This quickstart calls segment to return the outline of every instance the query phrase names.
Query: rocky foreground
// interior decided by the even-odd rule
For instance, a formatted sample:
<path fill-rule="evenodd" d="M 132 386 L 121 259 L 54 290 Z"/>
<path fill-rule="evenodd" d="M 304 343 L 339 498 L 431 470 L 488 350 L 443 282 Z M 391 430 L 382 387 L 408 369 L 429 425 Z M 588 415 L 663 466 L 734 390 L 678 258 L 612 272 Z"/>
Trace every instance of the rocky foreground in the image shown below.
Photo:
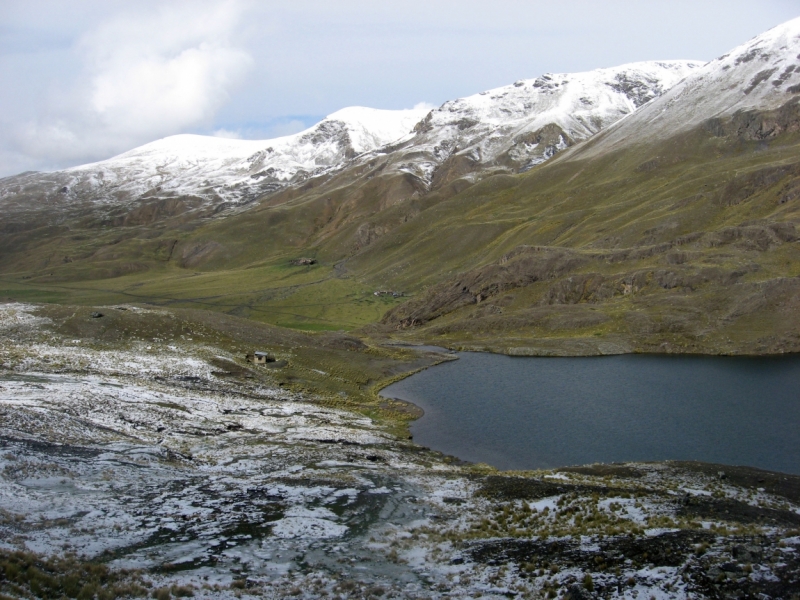
<path fill-rule="evenodd" d="M 538 472 L 501 473 L 484 466 L 467 465 L 410 443 L 386 419 L 344 409 L 314 393 L 253 376 L 231 377 L 235 365 L 248 373 L 244 357 L 188 336 L 128 337 L 113 344 L 98 344 L 77 330 L 72 338 L 47 310 L 32 305 L 0 304 L 0 598 L 226 597 L 373 598 L 513 597 L 626 598 L 800 598 L 800 477 L 743 468 L 687 463 L 596 465 Z M 101 308 L 147 318 L 156 311 L 126 306 Z M 89 312 L 70 318 L 90 322 Z"/>

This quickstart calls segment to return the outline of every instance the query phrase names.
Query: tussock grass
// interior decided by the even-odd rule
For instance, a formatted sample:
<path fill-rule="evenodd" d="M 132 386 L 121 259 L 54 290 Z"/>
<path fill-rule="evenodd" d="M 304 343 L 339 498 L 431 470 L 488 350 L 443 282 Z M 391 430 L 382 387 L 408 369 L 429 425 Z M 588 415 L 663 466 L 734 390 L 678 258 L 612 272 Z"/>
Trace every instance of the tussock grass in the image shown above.
<path fill-rule="evenodd" d="M 112 570 L 104 564 L 82 561 L 74 557 L 60 557 L 46 558 L 27 552 L 0 550 L 0 591 L 8 597 L 37 598 L 74 598 L 80 600 L 112 600 L 118 598 L 139 598 L 148 596 L 150 586 L 140 571 Z"/>

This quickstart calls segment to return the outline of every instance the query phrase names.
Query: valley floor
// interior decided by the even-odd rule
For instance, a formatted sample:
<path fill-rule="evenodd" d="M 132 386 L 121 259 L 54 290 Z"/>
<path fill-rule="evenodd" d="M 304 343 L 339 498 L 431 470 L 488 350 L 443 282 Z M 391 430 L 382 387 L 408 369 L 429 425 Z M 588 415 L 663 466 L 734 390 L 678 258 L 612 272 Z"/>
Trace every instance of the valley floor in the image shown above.
<path fill-rule="evenodd" d="M 688 463 L 597 465 L 544 472 L 500 473 L 486 466 L 463 464 L 405 441 L 390 423 L 336 406 L 318 395 L 255 378 L 233 378 L 217 365 L 243 363 L 243 357 L 186 336 L 123 340 L 111 345 L 66 335 L 39 306 L 20 304 L 0 304 L 0 598 L 153 596 L 346 598 L 539 597 L 602 598 L 800 597 L 800 477 L 740 468 Z M 152 310 L 128 306 L 97 310 L 123 310 L 146 319 Z"/>

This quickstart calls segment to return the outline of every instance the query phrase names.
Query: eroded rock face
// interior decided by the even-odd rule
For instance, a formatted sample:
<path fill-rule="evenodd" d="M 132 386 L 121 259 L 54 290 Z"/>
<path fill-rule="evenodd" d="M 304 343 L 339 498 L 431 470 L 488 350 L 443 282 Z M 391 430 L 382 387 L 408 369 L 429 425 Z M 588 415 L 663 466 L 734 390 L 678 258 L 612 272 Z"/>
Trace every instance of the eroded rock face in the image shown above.
<path fill-rule="evenodd" d="M 215 241 L 207 241 L 203 242 L 195 242 L 184 245 L 180 249 L 180 266 L 184 268 L 189 268 L 198 266 L 206 262 L 223 250 L 222 245 Z"/>
<path fill-rule="evenodd" d="M 567 249 L 530 247 L 520 247 L 497 262 L 471 271 L 456 279 L 431 288 L 419 296 L 387 312 L 383 319 L 383 323 L 406 327 L 420 325 L 465 306 L 482 302 L 504 292 L 529 285 L 539 281 L 555 279 L 585 263 L 586 259 L 575 252 Z"/>

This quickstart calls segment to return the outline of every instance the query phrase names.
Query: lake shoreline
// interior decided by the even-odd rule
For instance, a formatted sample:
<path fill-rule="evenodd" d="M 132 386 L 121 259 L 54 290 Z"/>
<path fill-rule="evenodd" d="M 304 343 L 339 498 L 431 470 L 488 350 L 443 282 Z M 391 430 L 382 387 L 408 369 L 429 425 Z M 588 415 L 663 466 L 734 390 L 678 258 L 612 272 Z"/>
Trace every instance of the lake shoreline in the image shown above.
<path fill-rule="evenodd" d="M 524 383 L 515 386 L 508 381 L 521 381 L 529 375 L 504 373 L 491 384 L 481 387 L 484 401 L 493 403 L 471 421 L 465 413 L 479 408 L 465 401 L 478 383 L 464 384 L 464 379 L 474 375 L 479 381 L 498 373 L 485 373 L 477 363 L 504 360 L 511 371 L 526 364 L 525 359 L 494 353 L 460 353 L 457 361 L 446 363 L 447 374 L 455 368 L 459 375 L 442 375 L 442 365 L 435 371 L 429 368 L 382 388 L 381 397 L 414 404 L 423 414 L 408 426 L 415 442 L 468 462 L 489 464 L 501 470 L 523 470 L 630 461 L 661 462 L 671 460 L 696 460 L 712 464 L 740 465 L 789 473 L 800 473 L 800 461 L 794 454 L 789 422 L 800 420 L 787 379 L 797 368 L 799 355 L 737 356 L 637 354 L 608 357 L 588 357 L 540 362 L 547 357 L 530 358 L 547 372 L 567 368 L 567 378 L 581 378 L 568 361 L 575 360 L 593 373 L 580 381 L 580 397 L 594 399 L 591 408 L 573 398 L 567 408 L 554 400 L 564 393 L 562 375 L 550 374 L 546 385 L 555 386 L 549 397 L 536 396 L 544 403 L 539 413 L 528 407 L 521 408 L 507 399 L 515 392 L 528 393 Z M 549 414 L 549 430 L 534 429 L 542 436 L 550 441 L 536 446 L 512 424 L 502 425 L 504 412 L 522 411 L 509 420 L 523 422 L 538 421 Z M 781 406 L 754 412 L 749 407 L 758 401 L 761 385 L 774 385 L 774 377 L 780 377 Z M 706 385 L 706 408 L 699 422 L 692 411 L 704 407 L 686 400 Z M 599 455 L 580 454 L 551 430 L 560 430 L 571 440 L 592 440 L 579 442 Z M 527 452 L 544 453 L 538 463 L 525 462 L 516 455 Z M 630 362 L 619 381 L 605 372 Z M 650 381 L 636 381 L 636 368 L 648 368 Z M 722 381 L 720 390 L 711 383 L 714 377 L 736 380 L 735 385 Z M 507 441 L 497 441 L 484 428 L 497 427 L 496 437 L 510 436 Z M 621 426 L 631 412 L 644 420 Z M 423 394 L 426 385 L 436 389 L 436 400 Z M 775 458 L 770 439 L 784 453 Z M 632 451 L 624 450 L 626 438 L 632 439 Z M 643 398 L 655 396 L 651 408 Z M 446 384 L 434 382 L 441 377 L 450 378 Z M 467 360 L 470 366 L 452 367 Z M 592 430 L 593 422 L 604 424 Z M 753 451 L 749 456 L 743 445 Z M 647 433 L 638 430 L 644 425 Z"/>
<path fill-rule="evenodd" d="M 800 476 L 692 463 L 629 463 L 501 473 L 486 465 L 465 463 L 406 439 L 397 402 L 380 407 L 369 381 L 410 370 L 447 359 L 442 370 L 464 363 L 463 359 L 358 346 L 351 338 L 291 335 L 278 347 L 273 329 L 262 344 L 288 363 L 279 369 L 262 369 L 245 360 L 239 344 L 229 346 L 222 334 L 232 330 L 238 339 L 257 330 L 252 324 L 198 312 L 102 308 L 104 318 L 93 318 L 89 310 L 0 303 L 0 510 L 0 561 L 18 575 L 0 581 L 0 594 L 38 596 L 43 580 L 58 596 L 78 573 L 89 573 L 95 586 L 112 579 L 143 596 L 247 597 L 376 597 L 436 599 L 444 596 L 505 598 L 509 589 L 524 597 L 583 595 L 590 580 L 596 596 L 609 597 L 624 589 L 643 597 L 711 597 L 733 593 L 790 597 L 800 570 Z M 114 320 L 125 337 L 108 338 L 106 324 Z M 720 580 L 733 567 L 738 578 Z M 141 339 L 146 332 L 161 339 Z"/>

